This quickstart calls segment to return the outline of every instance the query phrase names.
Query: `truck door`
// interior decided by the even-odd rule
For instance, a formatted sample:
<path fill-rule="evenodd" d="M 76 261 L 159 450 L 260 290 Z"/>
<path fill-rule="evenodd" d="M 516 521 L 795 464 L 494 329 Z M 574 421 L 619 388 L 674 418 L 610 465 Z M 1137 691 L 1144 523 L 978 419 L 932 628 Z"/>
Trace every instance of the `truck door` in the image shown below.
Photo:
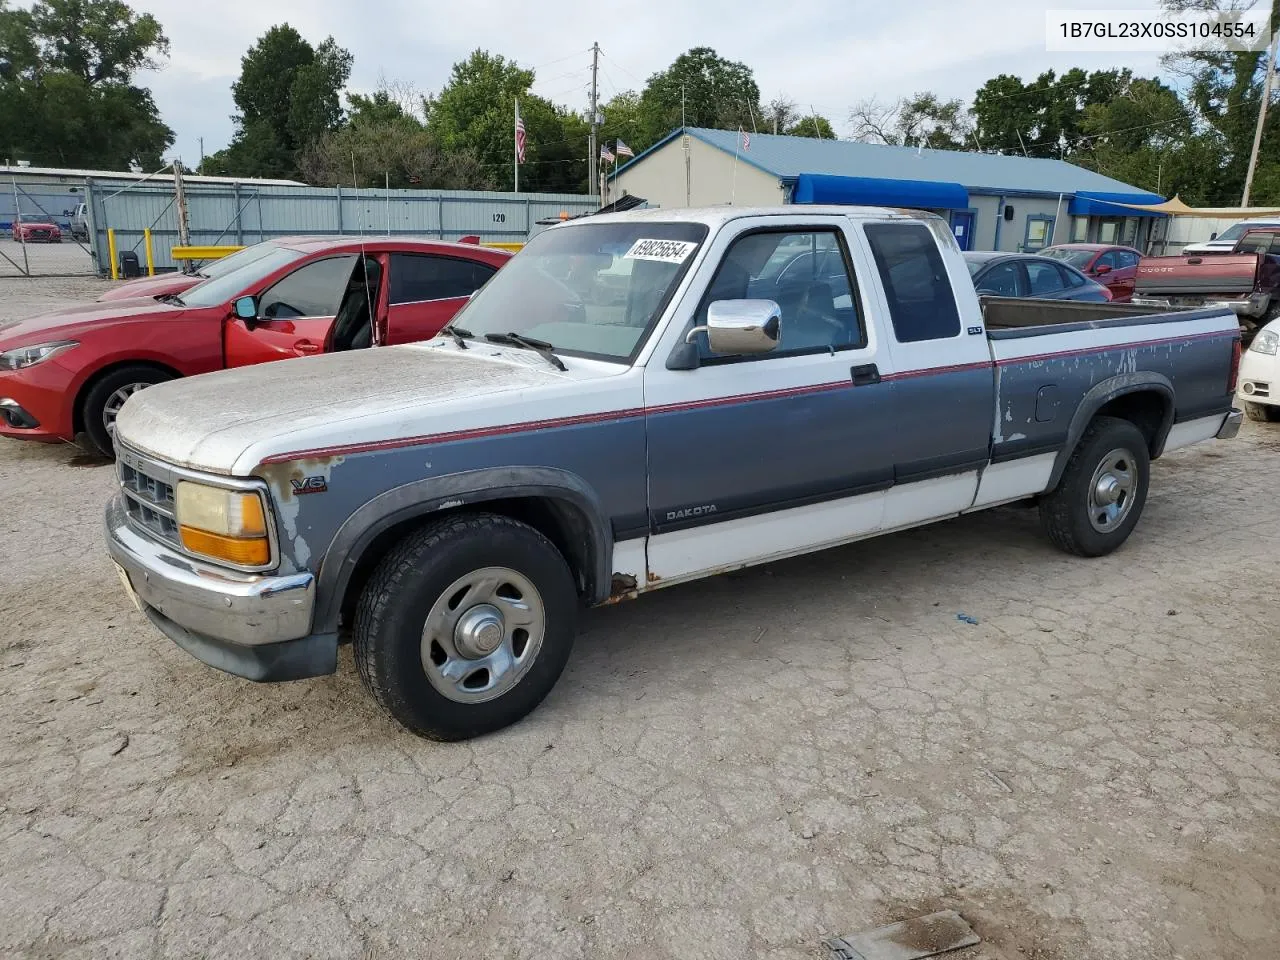
<path fill-rule="evenodd" d="M 649 510 L 648 570 L 650 578 L 679 578 L 785 555 L 875 532 L 880 527 L 884 493 L 893 480 L 888 414 L 892 361 L 867 316 L 867 302 L 856 279 L 866 274 L 866 263 L 857 264 L 845 232 L 846 218 L 816 217 L 790 221 L 782 230 L 772 218 L 743 219 L 722 230 L 708 252 L 708 263 L 718 263 L 708 284 L 687 294 L 676 317 L 645 369 L 645 406 L 648 442 Z M 668 369 L 668 358 L 679 355 L 687 331 L 705 324 L 710 303 L 738 299 L 774 300 L 781 308 L 780 343 L 771 353 L 748 355 L 713 354 L 703 333 L 695 334 L 698 349 L 694 369 Z"/>
<path fill-rule="evenodd" d="M 865 222 L 861 233 L 880 283 L 874 285 L 881 328 L 887 332 L 886 348 L 894 364 L 893 396 L 886 413 L 894 489 L 885 497 L 884 529 L 892 529 L 966 510 L 974 502 L 980 470 L 988 463 L 995 395 L 994 372 L 979 306 L 966 267 L 943 221 Z"/>
<path fill-rule="evenodd" d="M 391 253 L 390 258 L 390 281 L 386 333 L 380 342 L 388 344 L 406 343 L 432 338 L 466 303 L 468 298 L 495 273 L 496 269 L 478 261 L 443 256 L 411 253 Z"/>
<path fill-rule="evenodd" d="M 231 367 L 322 353 L 340 301 L 352 277 L 357 258 L 353 253 L 309 261 L 278 281 L 258 295 L 258 320 L 250 321 L 233 318 L 227 321 L 224 330 L 224 348 L 227 366 Z"/>

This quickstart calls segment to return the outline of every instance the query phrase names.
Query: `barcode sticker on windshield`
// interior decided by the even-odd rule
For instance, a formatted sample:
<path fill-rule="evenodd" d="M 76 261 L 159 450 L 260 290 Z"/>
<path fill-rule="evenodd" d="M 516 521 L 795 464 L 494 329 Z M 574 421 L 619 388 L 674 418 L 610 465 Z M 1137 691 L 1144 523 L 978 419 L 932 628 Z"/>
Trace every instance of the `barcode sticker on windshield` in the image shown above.
<path fill-rule="evenodd" d="M 636 259 L 675 263 L 682 263 L 693 251 L 698 244 L 692 242 L 657 239 L 638 239 L 624 256 L 625 259 Z"/>

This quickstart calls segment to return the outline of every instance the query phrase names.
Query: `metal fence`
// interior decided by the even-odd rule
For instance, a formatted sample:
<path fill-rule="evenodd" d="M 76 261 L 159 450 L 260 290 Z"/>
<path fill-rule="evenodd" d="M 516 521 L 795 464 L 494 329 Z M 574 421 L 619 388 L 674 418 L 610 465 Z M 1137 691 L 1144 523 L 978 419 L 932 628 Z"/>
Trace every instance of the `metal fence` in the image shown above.
<path fill-rule="evenodd" d="M 185 188 L 191 245 L 250 244 L 275 237 L 310 234 L 393 235 L 454 239 L 473 234 L 489 241 L 524 241 L 541 230 L 537 220 L 589 212 L 596 206 L 591 197 L 567 194 L 518 194 L 494 192 L 366 189 L 260 185 L 249 182 L 216 185 L 187 182 Z M 88 178 L 84 193 L 90 212 L 90 246 L 99 272 L 109 271 L 107 230 L 114 230 L 117 251 L 135 251 L 144 264 L 144 230 L 151 229 L 156 270 L 176 268 L 169 249 L 178 243 L 177 213 L 172 184 L 110 185 Z"/>
<path fill-rule="evenodd" d="M 83 200 L 84 182 L 75 180 L 58 182 L 19 180 L 15 177 L 7 177 L 0 185 L 0 245 L 0 276 L 85 275 L 95 272 L 95 261 L 86 236 L 83 243 L 72 233 L 71 224 L 76 208 Z M 15 223 L 22 222 L 54 222 L 61 230 L 61 243 L 27 243 L 25 232 L 14 232 Z"/>

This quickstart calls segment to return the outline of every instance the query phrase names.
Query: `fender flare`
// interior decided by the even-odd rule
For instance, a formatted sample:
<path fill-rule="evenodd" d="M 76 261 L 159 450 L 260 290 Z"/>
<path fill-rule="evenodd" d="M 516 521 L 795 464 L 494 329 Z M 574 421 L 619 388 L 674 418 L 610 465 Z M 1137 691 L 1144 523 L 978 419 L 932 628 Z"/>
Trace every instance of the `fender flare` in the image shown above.
<path fill-rule="evenodd" d="M 495 500 L 518 498 L 559 500 L 575 511 L 585 521 L 588 600 L 596 603 L 606 598 L 610 588 L 613 541 L 610 524 L 593 489 L 577 474 L 551 467 L 500 467 L 475 470 L 412 481 L 379 494 L 354 511 L 339 528 L 325 551 L 318 573 L 313 633 L 337 632 L 342 600 L 358 563 L 375 538 L 399 523 L 463 505 L 472 506 Z"/>
<path fill-rule="evenodd" d="M 1109 402 L 1124 395 L 1147 392 L 1156 393 L 1161 397 L 1163 408 L 1162 420 L 1153 439 L 1150 453 L 1153 460 L 1160 455 L 1174 419 L 1174 389 L 1170 380 L 1160 373 L 1146 371 L 1114 376 L 1095 384 L 1084 394 L 1070 422 L 1064 444 L 1057 454 L 1046 490 L 1052 490 L 1057 487 L 1069 459 L 1088 425 L 1100 409 Z"/>

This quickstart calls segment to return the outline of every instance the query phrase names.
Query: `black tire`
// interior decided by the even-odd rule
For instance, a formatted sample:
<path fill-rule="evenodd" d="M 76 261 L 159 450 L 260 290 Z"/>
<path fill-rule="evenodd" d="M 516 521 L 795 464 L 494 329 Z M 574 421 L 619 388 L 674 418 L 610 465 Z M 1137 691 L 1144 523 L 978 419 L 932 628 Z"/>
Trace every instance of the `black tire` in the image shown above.
<path fill-rule="evenodd" d="M 1064 552 L 1087 557 L 1103 556 L 1115 550 L 1127 539 L 1141 516 L 1149 490 L 1150 464 L 1146 438 L 1130 421 L 1100 415 L 1090 423 L 1073 451 L 1057 487 L 1040 499 L 1040 515 L 1042 524 L 1050 540 Z M 1130 485 L 1116 505 L 1118 513 L 1111 526 L 1106 520 L 1110 506 L 1096 507 L 1097 494 L 1090 496 L 1097 474 L 1116 451 L 1123 451 L 1123 468 L 1109 475 L 1130 477 Z M 1095 520 L 1102 521 L 1102 529 L 1095 525 Z"/>
<path fill-rule="evenodd" d="M 1251 421 L 1264 422 L 1280 422 L 1280 407 L 1269 404 L 1262 404 L 1245 401 L 1244 406 L 1246 417 Z"/>
<path fill-rule="evenodd" d="M 116 403 L 118 391 L 127 390 L 131 387 L 139 389 L 172 379 L 172 375 L 162 370 L 147 365 L 135 364 L 113 370 L 97 381 L 85 394 L 81 404 L 80 413 L 85 445 L 91 448 L 89 452 L 100 454 L 107 457 L 114 457 L 112 434 L 109 422 L 114 420 L 114 414 L 108 416 L 108 402 Z"/>
<path fill-rule="evenodd" d="M 405 537 L 377 566 L 359 598 L 354 622 L 353 655 L 363 684 L 386 713 L 413 732 L 428 739 L 452 742 L 499 730 L 523 718 L 543 700 L 555 684 L 567 663 L 575 636 L 578 599 L 571 571 L 562 555 L 548 539 L 529 526 L 498 514 L 469 514 L 442 518 Z M 494 698 L 478 702 L 461 702 L 441 692 L 429 676 L 423 659 L 424 629 L 436 604 L 451 602 L 445 593 L 460 580 L 486 568 L 505 568 L 530 581 L 544 612 L 541 644 L 512 687 Z M 432 659 L 445 652 L 435 645 L 429 648 Z"/>

